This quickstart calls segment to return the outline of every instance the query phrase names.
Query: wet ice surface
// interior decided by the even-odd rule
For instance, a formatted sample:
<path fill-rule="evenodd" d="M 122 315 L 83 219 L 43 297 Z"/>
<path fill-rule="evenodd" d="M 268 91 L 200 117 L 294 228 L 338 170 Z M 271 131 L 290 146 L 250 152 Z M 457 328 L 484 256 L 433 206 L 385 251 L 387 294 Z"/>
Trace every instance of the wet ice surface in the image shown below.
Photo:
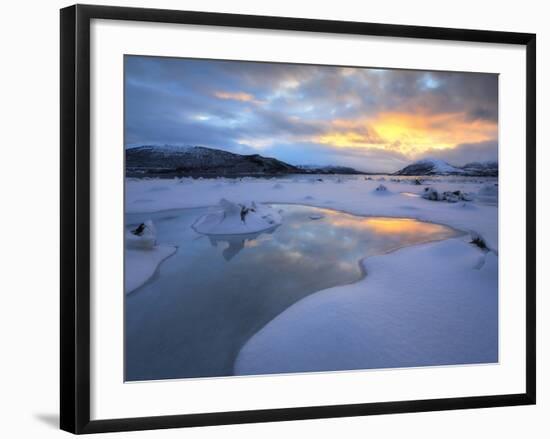
<path fill-rule="evenodd" d="M 269 231 L 250 235 L 207 237 L 196 232 L 190 227 L 196 219 L 207 212 L 206 208 L 181 209 L 147 214 L 126 214 L 127 227 L 152 218 L 157 228 L 158 242 L 177 245 L 178 251 L 160 266 L 156 274 L 144 285 L 125 298 L 126 381 L 226 376 L 233 375 L 236 356 L 245 342 L 270 321 L 294 303 L 316 291 L 358 281 L 363 275 L 358 261 L 365 257 L 386 253 L 405 246 L 458 236 L 458 232 L 448 227 L 415 220 L 357 216 L 332 210 L 296 205 L 272 205 L 282 210 L 283 224 Z"/>

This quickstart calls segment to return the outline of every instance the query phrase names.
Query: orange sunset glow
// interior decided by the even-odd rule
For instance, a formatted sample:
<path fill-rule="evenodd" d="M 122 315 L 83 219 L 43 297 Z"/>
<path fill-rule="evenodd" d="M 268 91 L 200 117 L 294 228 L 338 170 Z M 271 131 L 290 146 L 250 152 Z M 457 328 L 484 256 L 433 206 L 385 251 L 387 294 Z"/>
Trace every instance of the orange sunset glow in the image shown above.
<path fill-rule="evenodd" d="M 412 158 L 427 151 L 434 150 L 451 149 L 460 144 L 487 141 L 496 137 L 498 128 L 496 122 L 492 121 L 479 120 L 469 121 L 464 113 L 448 113 L 431 115 L 393 112 L 379 114 L 371 119 L 355 120 L 337 120 L 332 123 L 333 129 L 315 139 L 320 143 L 336 147 L 355 147 L 381 149 L 399 152 Z"/>

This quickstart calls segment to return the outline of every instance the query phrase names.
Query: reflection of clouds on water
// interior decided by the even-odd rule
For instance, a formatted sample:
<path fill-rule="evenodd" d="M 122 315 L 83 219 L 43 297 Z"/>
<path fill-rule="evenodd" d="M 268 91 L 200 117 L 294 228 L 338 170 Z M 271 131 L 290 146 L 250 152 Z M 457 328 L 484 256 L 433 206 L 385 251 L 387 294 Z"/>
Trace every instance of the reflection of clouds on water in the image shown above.
<path fill-rule="evenodd" d="M 365 255 L 388 251 L 424 240 L 444 239 L 453 235 L 455 231 L 443 226 L 409 219 L 395 218 L 361 217 L 327 209 L 309 207 L 305 210 L 299 206 L 287 206 L 282 226 L 267 231 L 243 235 L 233 235 L 209 236 L 209 240 L 214 247 L 226 245 L 220 253 L 226 261 L 230 261 L 238 254 L 247 249 L 251 250 L 247 257 L 254 261 L 255 265 L 265 265 L 277 267 L 285 273 L 301 270 L 312 273 L 322 270 L 336 270 L 348 273 L 358 273 L 358 252 Z M 321 215 L 324 221 L 311 221 L 310 215 Z"/>
<path fill-rule="evenodd" d="M 260 232 L 248 234 L 230 235 L 207 235 L 212 246 L 217 247 L 219 243 L 227 245 L 221 253 L 226 261 L 230 261 L 232 259 L 241 251 L 245 248 L 252 248 L 260 245 L 262 241 L 267 240 L 264 238 L 260 240 L 260 236 L 269 236 L 275 231 L 276 227 L 272 228 L 272 229 Z"/>
<path fill-rule="evenodd" d="M 359 263 L 362 258 L 387 252 L 408 244 L 447 238 L 456 234 L 453 230 L 433 224 L 387 218 L 360 217 L 326 209 L 295 205 L 273 205 L 275 209 L 284 208 L 282 225 L 269 231 L 249 234 L 209 236 L 197 233 L 192 227 L 197 218 L 212 210 L 207 208 L 186 209 L 144 214 L 126 215 L 127 227 L 150 218 L 158 224 L 158 241 L 178 245 L 178 251 L 161 266 L 157 276 L 126 299 L 126 331 L 127 378 L 131 380 L 232 375 L 235 357 L 244 343 L 265 325 L 290 306 L 313 292 L 357 281 L 363 275 Z M 309 217 L 322 215 L 323 219 L 313 220 Z"/>
<path fill-rule="evenodd" d="M 293 264 L 302 264 L 306 266 L 319 268 L 319 254 L 323 253 L 323 261 L 329 261 L 336 267 L 341 267 L 343 271 L 350 272 L 350 265 L 357 271 L 357 252 L 368 254 L 380 252 L 384 252 L 421 241 L 444 239 L 452 236 L 455 232 L 444 226 L 403 218 L 375 217 L 363 217 L 323 208 L 292 206 L 285 206 L 283 225 L 266 231 L 247 234 L 227 235 L 207 235 L 212 246 L 222 248 L 221 255 L 226 261 L 230 261 L 244 250 L 249 249 L 253 252 L 250 257 L 260 264 L 273 264 L 283 271 Z M 322 217 L 324 221 L 312 221 L 311 216 Z"/>

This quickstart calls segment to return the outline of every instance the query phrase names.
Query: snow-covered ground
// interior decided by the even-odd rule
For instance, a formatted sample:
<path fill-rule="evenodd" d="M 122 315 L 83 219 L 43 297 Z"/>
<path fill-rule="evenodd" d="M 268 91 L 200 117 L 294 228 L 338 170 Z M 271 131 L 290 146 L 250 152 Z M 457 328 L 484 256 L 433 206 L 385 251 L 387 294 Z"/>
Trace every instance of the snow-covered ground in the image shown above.
<path fill-rule="evenodd" d="M 125 253 L 125 294 L 130 293 L 142 285 L 152 277 L 161 262 L 176 252 L 176 247 L 168 245 L 157 245 L 150 249 L 138 249 L 126 248 Z"/>
<path fill-rule="evenodd" d="M 495 178 L 438 177 L 418 180 L 414 177 L 301 175 L 275 179 L 126 179 L 126 213 L 143 213 L 178 208 L 216 206 L 222 198 L 248 207 L 253 199 L 258 207 L 262 203 L 296 203 L 339 210 L 358 215 L 412 218 L 446 225 L 469 233 L 488 247 L 486 252 L 471 244 L 469 236 L 406 248 L 362 261 L 367 274 L 360 282 L 317 292 L 291 306 L 252 337 L 242 349 L 235 365 L 235 372 L 239 374 L 409 366 L 443 364 L 497 362 L 498 305 L 498 186 Z M 436 201 L 422 197 L 428 187 L 440 193 L 459 191 L 467 197 L 448 197 L 451 201 Z M 151 266 L 154 271 L 161 260 L 157 259 Z M 133 262 L 127 258 L 127 267 Z"/>
<path fill-rule="evenodd" d="M 125 282 L 125 293 L 128 294 L 142 285 L 152 276 L 160 263 L 165 259 L 175 253 L 176 249 L 174 246 L 158 245 L 156 237 L 157 234 L 155 226 L 151 220 L 146 221 L 125 231 L 125 253 L 126 257 Z"/>
<path fill-rule="evenodd" d="M 257 203 L 295 203 L 341 210 L 349 213 L 361 215 L 411 218 L 443 224 L 465 231 L 476 231 L 492 250 L 498 250 L 498 208 L 498 192 L 495 179 L 451 177 L 420 180 L 427 184 L 415 185 L 415 178 L 400 177 L 326 176 L 303 175 L 278 179 L 257 179 L 253 178 L 235 179 L 126 179 L 126 213 L 152 212 L 176 208 L 217 206 L 223 197 L 231 202 L 245 204 L 253 200 Z M 421 197 L 426 187 L 432 187 L 441 192 L 459 190 L 463 192 L 474 194 L 474 200 L 454 203 L 426 200 Z M 386 187 L 385 191 L 376 190 L 381 184 Z"/>
<path fill-rule="evenodd" d="M 355 284 L 328 289 L 308 296 L 286 310 L 253 336 L 241 350 L 235 365 L 235 375 L 382 368 L 434 365 L 489 363 L 498 361 L 498 294 L 497 290 L 498 258 L 492 253 L 485 254 L 459 239 L 451 239 L 434 243 L 404 248 L 393 253 L 369 258 L 362 262 L 367 276 Z"/>

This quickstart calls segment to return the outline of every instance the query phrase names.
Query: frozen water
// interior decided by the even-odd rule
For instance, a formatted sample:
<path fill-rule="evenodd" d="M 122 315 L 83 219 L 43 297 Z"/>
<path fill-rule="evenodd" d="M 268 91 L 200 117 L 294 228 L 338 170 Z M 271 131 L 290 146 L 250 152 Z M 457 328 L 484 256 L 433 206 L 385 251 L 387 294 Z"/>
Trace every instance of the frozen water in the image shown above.
<path fill-rule="evenodd" d="M 458 232 L 448 227 L 410 219 L 363 217 L 326 209 L 295 205 L 273 205 L 274 212 L 282 209 L 283 222 L 278 228 L 246 235 L 200 235 L 191 226 L 196 220 L 209 212 L 208 208 L 185 209 L 143 214 L 126 214 L 127 224 L 138 224 L 146 218 L 152 218 L 157 228 L 157 241 L 176 244 L 179 251 L 160 265 L 156 275 L 144 285 L 126 297 L 125 319 L 126 349 L 126 380 L 133 380 L 225 376 L 234 374 L 234 362 L 240 350 L 255 333 L 288 308 L 314 292 L 339 285 L 354 283 L 364 276 L 359 262 L 363 257 L 383 254 L 405 246 L 457 236 Z M 323 217 L 313 222 L 310 217 Z"/>

